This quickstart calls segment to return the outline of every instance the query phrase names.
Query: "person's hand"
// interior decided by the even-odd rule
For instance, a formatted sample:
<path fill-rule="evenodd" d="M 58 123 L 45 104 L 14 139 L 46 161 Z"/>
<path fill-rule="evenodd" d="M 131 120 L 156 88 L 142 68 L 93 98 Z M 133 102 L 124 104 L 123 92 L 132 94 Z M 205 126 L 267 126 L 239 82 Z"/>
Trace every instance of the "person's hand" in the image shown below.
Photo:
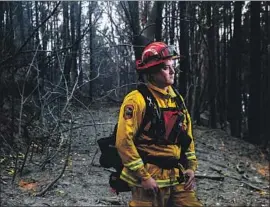
<path fill-rule="evenodd" d="M 193 170 L 189 169 L 188 169 L 183 172 L 184 176 L 188 178 L 185 182 L 184 189 L 187 190 L 193 190 L 193 189 L 195 185 L 195 174 Z"/>
<path fill-rule="evenodd" d="M 158 192 L 159 189 L 157 184 L 155 180 L 151 177 L 150 178 L 141 182 L 141 184 L 144 190 L 146 190 L 154 193 L 154 194 Z"/>

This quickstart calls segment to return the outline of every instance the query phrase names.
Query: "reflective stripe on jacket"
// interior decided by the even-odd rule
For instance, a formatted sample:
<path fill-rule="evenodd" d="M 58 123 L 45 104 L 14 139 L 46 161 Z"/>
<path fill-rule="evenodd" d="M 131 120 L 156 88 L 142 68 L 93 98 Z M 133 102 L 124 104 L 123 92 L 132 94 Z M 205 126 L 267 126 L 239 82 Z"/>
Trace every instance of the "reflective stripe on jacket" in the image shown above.
<path fill-rule="evenodd" d="M 141 180 L 145 180 L 151 177 L 155 179 L 159 187 L 164 187 L 178 184 L 177 178 L 179 175 L 179 168 L 167 169 L 162 169 L 154 164 L 144 163 L 138 152 L 138 149 L 154 157 L 164 156 L 180 159 L 181 147 L 177 145 L 161 145 L 153 144 L 149 145 L 145 144 L 134 145 L 136 133 L 140 126 L 141 125 L 146 108 L 146 104 L 142 95 L 138 90 L 134 90 L 126 96 L 120 109 L 116 142 L 116 146 L 124 166 L 120 177 L 131 185 L 140 186 Z M 160 89 L 149 83 L 148 87 L 156 99 L 158 104 L 161 109 L 172 108 L 176 108 L 176 102 L 175 100 L 176 94 L 170 86 L 168 92 Z M 195 171 L 197 164 L 194 147 L 191 122 L 188 112 L 185 110 L 185 119 L 187 134 L 191 137 L 191 142 L 185 154 L 186 154 L 188 161 L 188 168 Z M 140 139 L 148 140 L 153 138 L 142 135 L 141 134 Z"/>

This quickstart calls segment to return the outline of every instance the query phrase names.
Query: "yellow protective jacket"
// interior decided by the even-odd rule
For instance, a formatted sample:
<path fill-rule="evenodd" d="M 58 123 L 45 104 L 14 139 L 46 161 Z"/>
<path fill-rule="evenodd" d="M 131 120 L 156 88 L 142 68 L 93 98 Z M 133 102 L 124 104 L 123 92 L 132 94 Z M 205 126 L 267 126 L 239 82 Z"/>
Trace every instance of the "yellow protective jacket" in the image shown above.
<path fill-rule="evenodd" d="M 134 90 L 127 95 L 124 100 L 120 109 L 116 139 L 116 147 L 122 160 L 124 167 L 121 173 L 120 178 L 128 183 L 132 186 L 141 186 L 141 181 L 146 180 L 151 177 L 155 179 L 160 188 L 178 184 L 177 177 L 179 177 L 179 168 L 166 169 L 162 169 L 154 164 L 144 163 L 138 152 L 139 149 L 155 157 L 173 157 L 179 160 L 181 152 L 181 148 L 178 144 L 173 145 L 143 144 L 135 144 L 136 134 L 142 122 L 146 109 L 146 104 L 142 95 L 138 90 Z M 157 101 L 160 108 L 175 108 L 177 107 L 175 99 L 176 94 L 170 85 L 167 92 L 149 83 L 146 85 L 150 90 Z M 185 153 L 188 161 L 188 169 L 196 170 L 197 166 L 197 162 L 195 154 L 194 143 L 193 139 L 190 115 L 185 108 L 185 117 L 184 121 L 187 132 L 191 139 L 191 143 Z M 152 138 L 142 134 L 139 138 L 148 140 Z"/>

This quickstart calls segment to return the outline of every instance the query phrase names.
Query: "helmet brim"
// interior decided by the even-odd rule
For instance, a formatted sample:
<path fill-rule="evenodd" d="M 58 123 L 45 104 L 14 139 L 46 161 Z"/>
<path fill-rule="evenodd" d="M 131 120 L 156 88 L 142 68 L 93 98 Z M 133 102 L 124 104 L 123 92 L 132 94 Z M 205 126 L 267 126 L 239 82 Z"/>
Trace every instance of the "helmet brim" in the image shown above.
<path fill-rule="evenodd" d="M 144 64 L 140 61 L 142 60 L 138 60 L 137 59 L 136 64 L 137 71 L 143 71 L 148 68 L 164 63 L 165 61 L 171 59 L 173 60 L 180 59 L 180 60 L 185 58 L 185 56 L 181 55 L 173 55 L 175 56 L 171 56 L 161 60 L 151 62 Z"/>

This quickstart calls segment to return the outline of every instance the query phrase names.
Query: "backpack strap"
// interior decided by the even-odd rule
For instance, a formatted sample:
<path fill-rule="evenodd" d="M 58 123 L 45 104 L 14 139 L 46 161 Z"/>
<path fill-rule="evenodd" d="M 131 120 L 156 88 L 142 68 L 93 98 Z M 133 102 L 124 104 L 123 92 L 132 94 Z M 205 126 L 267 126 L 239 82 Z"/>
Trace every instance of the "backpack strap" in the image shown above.
<path fill-rule="evenodd" d="M 145 101 L 146 105 L 145 113 L 141 124 L 138 131 L 136 135 L 138 138 L 143 131 L 146 125 L 150 120 L 153 125 L 156 125 L 156 127 L 154 126 L 150 128 L 152 129 L 151 133 L 162 136 L 165 131 L 162 114 L 161 113 L 160 107 L 159 107 L 157 102 L 156 99 L 148 88 L 145 84 L 139 84 L 137 87 L 137 89 L 142 95 Z M 158 137 L 157 139 L 153 141 L 156 142 L 158 141 Z M 147 141 L 148 144 L 151 144 L 152 142 L 150 143 Z M 159 127 L 162 126 L 164 127 Z"/>
<path fill-rule="evenodd" d="M 177 105 L 177 106 L 180 110 L 184 108 L 185 110 L 186 108 L 184 101 L 184 100 L 178 91 L 178 90 L 173 87 L 172 86 L 174 93 L 175 91 L 176 97 L 175 98 Z"/>
<path fill-rule="evenodd" d="M 179 143 L 182 148 L 179 162 L 185 169 L 187 166 L 188 161 L 185 153 L 187 150 L 191 142 L 191 138 L 189 137 L 187 133 L 183 134 L 182 138 Z M 180 109 L 185 109 L 187 112 L 187 108 L 184 102 L 184 100 L 183 98 L 178 91 L 174 88 L 173 89 L 177 96 L 176 100 L 177 104 Z M 188 119 L 187 121 L 187 125 L 189 123 Z"/>
<path fill-rule="evenodd" d="M 155 98 L 148 88 L 145 84 L 139 84 L 137 87 L 137 89 L 142 95 L 144 99 L 146 104 L 146 108 L 145 115 L 149 115 L 150 113 L 155 112 L 157 113 L 158 119 L 161 115 L 161 112 L 157 102 Z"/>

